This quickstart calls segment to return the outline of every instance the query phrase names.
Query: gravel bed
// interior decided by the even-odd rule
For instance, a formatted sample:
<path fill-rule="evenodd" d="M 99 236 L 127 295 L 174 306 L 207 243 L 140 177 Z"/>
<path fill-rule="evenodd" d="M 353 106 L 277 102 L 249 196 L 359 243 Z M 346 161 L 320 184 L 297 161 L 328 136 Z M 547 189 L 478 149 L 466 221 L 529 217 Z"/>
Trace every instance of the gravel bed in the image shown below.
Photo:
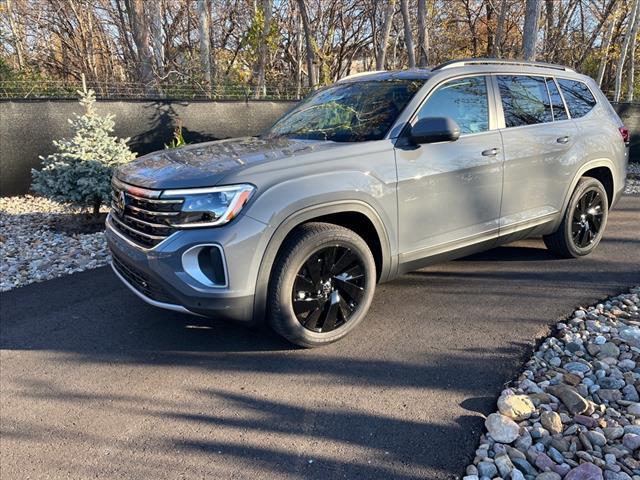
<path fill-rule="evenodd" d="M 110 258 L 103 232 L 91 234 L 77 234 L 69 235 L 52 231 L 48 223 L 56 217 L 78 212 L 40 197 L 28 196 L 0 198 L 0 291 L 7 291 L 13 288 L 108 264 Z"/>
<path fill-rule="evenodd" d="M 482 437 L 472 465 L 467 466 L 465 480 L 503 479 L 508 480 L 640 480 L 640 286 L 597 305 L 576 310 L 567 321 L 558 323 L 552 335 L 545 339 L 527 363 L 523 372 L 510 388 L 504 390 L 497 402 L 498 411 L 489 415 L 485 420 L 486 433 Z"/>
<path fill-rule="evenodd" d="M 625 193 L 629 194 L 640 195 L 640 163 L 629 163 L 627 171 L 627 181 L 625 189 Z"/>

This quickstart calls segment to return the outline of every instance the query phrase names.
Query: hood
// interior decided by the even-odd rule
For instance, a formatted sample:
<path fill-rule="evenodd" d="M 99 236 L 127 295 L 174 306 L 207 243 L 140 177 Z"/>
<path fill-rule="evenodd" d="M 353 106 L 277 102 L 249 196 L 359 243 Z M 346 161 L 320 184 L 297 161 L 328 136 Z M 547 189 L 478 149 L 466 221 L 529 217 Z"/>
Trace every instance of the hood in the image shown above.
<path fill-rule="evenodd" d="M 330 141 L 303 140 L 280 137 L 269 138 L 244 137 L 232 139 L 196 144 L 176 149 L 163 150 L 142 156 L 116 169 L 115 177 L 126 183 L 149 189 L 190 188 L 215 186 L 227 175 L 257 164 L 272 162 L 285 158 L 319 151 L 341 145 Z"/>

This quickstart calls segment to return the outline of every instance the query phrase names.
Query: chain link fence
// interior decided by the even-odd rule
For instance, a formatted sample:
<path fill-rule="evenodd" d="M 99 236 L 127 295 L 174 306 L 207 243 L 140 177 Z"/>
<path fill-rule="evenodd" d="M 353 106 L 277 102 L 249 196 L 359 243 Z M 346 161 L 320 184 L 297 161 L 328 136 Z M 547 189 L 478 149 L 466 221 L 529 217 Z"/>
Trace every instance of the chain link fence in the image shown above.
<path fill-rule="evenodd" d="M 289 85 L 268 85 L 260 89 L 247 84 L 218 84 L 208 87 L 203 85 L 183 83 L 169 83 L 148 87 L 140 83 L 116 82 L 87 82 L 87 88 L 95 90 L 97 99 L 112 100 L 150 99 L 163 100 L 288 100 L 299 100 L 308 93 L 308 88 L 299 88 Z M 74 99 L 78 97 L 78 91 L 82 89 L 82 81 L 48 80 L 36 81 L 0 80 L 0 99 Z"/>

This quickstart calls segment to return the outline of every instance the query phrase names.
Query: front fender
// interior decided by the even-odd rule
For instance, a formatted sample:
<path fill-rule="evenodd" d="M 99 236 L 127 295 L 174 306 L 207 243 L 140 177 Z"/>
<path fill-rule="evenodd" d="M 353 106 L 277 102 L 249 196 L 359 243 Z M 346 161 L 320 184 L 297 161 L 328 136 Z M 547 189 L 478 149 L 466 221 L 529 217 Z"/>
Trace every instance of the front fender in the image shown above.
<path fill-rule="evenodd" d="M 267 297 L 271 272 L 279 250 L 287 235 L 297 226 L 319 217 L 344 212 L 355 212 L 363 214 L 371 221 L 378 235 L 382 252 L 382 268 L 379 281 L 384 281 L 393 277 L 397 269 L 397 255 L 392 254 L 391 238 L 380 215 L 369 203 L 359 200 L 350 199 L 331 201 L 319 204 L 308 205 L 290 214 L 279 222 L 272 235 L 263 254 L 257 276 L 254 300 L 254 322 L 258 323 L 266 317 Z M 279 219 L 280 215 L 273 216 Z"/>

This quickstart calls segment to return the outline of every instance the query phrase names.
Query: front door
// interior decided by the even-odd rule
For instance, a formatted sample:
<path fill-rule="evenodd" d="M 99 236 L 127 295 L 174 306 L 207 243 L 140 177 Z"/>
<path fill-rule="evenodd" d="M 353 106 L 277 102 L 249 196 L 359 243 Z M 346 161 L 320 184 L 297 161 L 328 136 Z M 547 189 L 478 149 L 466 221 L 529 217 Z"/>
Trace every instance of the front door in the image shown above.
<path fill-rule="evenodd" d="M 498 235 L 502 185 L 502 166 L 503 160 L 501 138 L 492 111 L 492 87 L 485 76 L 472 76 L 447 81 L 430 94 L 412 123 L 422 118 L 437 117 L 450 117 L 460 125 L 461 135 L 457 141 L 403 147 L 399 146 L 395 149 L 398 175 L 398 199 L 400 263 L 412 263 L 429 256 L 494 238 Z"/>

